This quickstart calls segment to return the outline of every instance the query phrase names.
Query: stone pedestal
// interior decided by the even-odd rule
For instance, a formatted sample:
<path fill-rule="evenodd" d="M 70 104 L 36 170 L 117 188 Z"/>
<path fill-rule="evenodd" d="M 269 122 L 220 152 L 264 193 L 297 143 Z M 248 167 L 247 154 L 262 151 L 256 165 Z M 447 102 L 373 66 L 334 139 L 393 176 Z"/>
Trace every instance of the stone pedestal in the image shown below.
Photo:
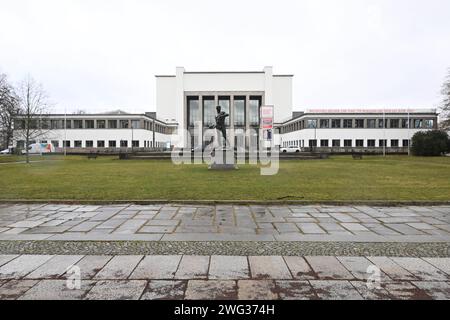
<path fill-rule="evenodd" d="M 208 169 L 213 170 L 233 170 L 238 169 L 235 158 L 234 151 L 233 149 L 215 149 L 212 156 L 211 157 L 211 163 L 208 168 Z"/>

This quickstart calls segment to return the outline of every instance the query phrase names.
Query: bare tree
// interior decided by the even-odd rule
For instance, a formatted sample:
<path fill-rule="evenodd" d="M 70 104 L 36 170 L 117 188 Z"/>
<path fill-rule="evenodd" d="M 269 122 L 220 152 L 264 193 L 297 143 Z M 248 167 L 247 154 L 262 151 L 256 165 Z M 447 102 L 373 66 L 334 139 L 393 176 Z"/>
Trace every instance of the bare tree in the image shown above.
<path fill-rule="evenodd" d="M 447 77 L 442 87 L 442 88 L 441 92 L 443 96 L 443 100 L 441 106 L 441 111 L 442 109 L 441 118 L 442 116 L 443 120 L 441 123 L 441 127 L 446 130 L 450 130 L 450 70 L 449 68 Z"/>
<path fill-rule="evenodd" d="M 0 73 L 0 148 L 7 148 L 9 147 L 13 137 L 13 116 L 17 113 L 18 107 L 18 98 L 14 91 L 13 86 L 9 83 L 6 75 Z"/>
<path fill-rule="evenodd" d="M 16 136 L 25 142 L 26 156 L 26 162 L 29 163 L 29 151 L 28 146 L 30 145 L 30 141 L 35 140 L 44 135 L 48 132 L 48 113 L 50 106 L 47 96 L 41 85 L 29 76 L 19 85 L 19 111 L 17 117 L 15 118 Z"/>

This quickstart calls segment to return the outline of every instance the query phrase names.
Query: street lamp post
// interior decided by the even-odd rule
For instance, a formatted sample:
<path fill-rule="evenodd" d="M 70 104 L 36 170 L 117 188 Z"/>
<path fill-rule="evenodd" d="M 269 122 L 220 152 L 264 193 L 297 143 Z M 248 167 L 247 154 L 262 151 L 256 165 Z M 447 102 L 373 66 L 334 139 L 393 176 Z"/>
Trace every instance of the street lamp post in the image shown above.
<path fill-rule="evenodd" d="M 134 132 L 133 123 L 131 126 L 132 137 L 131 146 L 132 144 L 131 150 L 132 148 L 132 154 L 134 151 Z"/>

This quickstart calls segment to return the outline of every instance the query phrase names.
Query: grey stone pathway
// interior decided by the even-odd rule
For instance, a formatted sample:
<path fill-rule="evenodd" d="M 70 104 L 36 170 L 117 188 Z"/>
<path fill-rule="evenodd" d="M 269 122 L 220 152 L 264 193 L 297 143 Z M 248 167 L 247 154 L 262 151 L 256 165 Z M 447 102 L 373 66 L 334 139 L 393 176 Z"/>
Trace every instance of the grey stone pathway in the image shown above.
<path fill-rule="evenodd" d="M 43 204 L 0 204 L 0 240 L 108 241 L 136 240 L 141 241 L 308 241 L 334 242 L 339 241 L 365 242 L 450 242 L 450 206 L 406 207 L 334 206 L 313 205 L 305 206 L 296 205 L 282 206 L 240 206 L 236 205 L 196 206 L 170 204 L 166 205 L 121 205 L 99 206 Z"/>
<path fill-rule="evenodd" d="M 180 255 L 150 256 L 136 255 L 122 256 L 44 255 L 0 255 L 0 299 L 225 299 L 229 300 L 302 299 L 450 299 L 450 258 L 416 258 L 379 256 L 375 257 L 319 256 L 294 257 L 290 256 L 199 256 Z M 367 284 L 374 265 L 379 269 L 380 279 L 379 286 L 369 288 Z M 79 271 L 80 286 L 76 286 L 77 270 Z"/>

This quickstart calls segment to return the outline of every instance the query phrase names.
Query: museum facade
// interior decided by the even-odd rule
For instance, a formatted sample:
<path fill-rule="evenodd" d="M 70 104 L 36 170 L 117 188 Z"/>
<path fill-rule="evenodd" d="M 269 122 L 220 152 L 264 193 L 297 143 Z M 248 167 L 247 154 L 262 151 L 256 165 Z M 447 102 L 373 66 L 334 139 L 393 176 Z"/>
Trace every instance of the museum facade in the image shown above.
<path fill-rule="evenodd" d="M 63 148 L 70 152 L 95 150 L 100 151 L 114 151 L 132 148 L 138 150 L 162 150 L 169 149 L 175 145 L 186 147 L 204 146 L 208 143 L 203 134 L 214 124 L 217 106 L 230 115 L 226 120 L 227 133 L 231 144 L 248 146 L 251 142 L 250 135 L 258 141 L 268 138 L 262 129 L 261 107 L 271 106 L 273 111 L 270 137 L 272 145 L 278 145 L 282 147 L 295 146 L 309 150 L 313 148 L 324 151 L 343 152 L 358 148 L 364 151 L 376 151 L 381 149 L 397 152 L 404 152 L 409 148 L 411 138 L 415 132 L 437 128 L 437 114 L 435 109 L 392 108 L 368 109 L 315 109 L 296 112 L 293 103 L 293 74 L 274 74 L 272 67 L 266 67 L 260 71 L 247 72 L 243 71 L 229 72 L 190 72 L 178 66 L 174 75 L 156 75 L 156 111 L 142 114 L 131 114 L 121 111 L 96 114 L 50 114 L 38 122 L 44 133 L 36 142 L 52 142 L 59 151 Z M 15 130 L 21 130 L 24 125 L 23 120 L 19 118 L 15 122 Z M 16 136 L 15 146 L 23 147 L 25 142 Z"/>

